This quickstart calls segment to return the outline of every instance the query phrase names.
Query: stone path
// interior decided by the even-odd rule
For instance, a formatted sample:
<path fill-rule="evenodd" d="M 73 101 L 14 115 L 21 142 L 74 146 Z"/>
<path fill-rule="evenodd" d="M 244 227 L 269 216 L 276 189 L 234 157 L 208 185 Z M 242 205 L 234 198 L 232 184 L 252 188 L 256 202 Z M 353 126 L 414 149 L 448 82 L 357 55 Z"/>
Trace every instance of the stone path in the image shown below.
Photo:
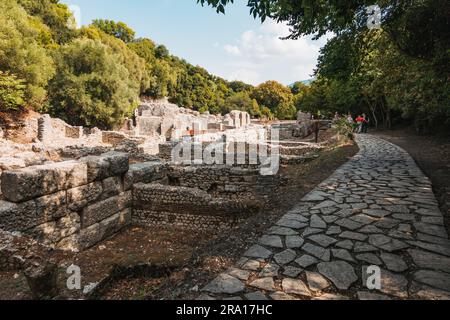
<path fill-rule="evenodd" d="M 450 299 L 450 242 L 429 180 L 405 151 L 388 142 L 370 135 L 359 135 L 357 140 L 361 150 L 356 156 L 305 197 L 260 239 L 258 243 L 248 249 L 235 267 L 220 275 L 202 289 L 201 299 L 247 300 L 326 299 Z M 373 266 L 378 266 L 381 273 L 381 290 L 368 290 L 366 278 L 372 274 Z"/>

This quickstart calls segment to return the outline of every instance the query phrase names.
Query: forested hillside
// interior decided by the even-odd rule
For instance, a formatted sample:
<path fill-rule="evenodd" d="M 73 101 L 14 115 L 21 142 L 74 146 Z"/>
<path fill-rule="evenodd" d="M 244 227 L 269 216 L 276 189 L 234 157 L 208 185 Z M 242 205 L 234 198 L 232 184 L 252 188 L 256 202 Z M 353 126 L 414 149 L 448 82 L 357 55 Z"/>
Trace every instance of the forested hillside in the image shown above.
<path fill-rule="evenodd" d="M 31 109 L 41 112 L 47 112 L 74 125 L 95 126 L 102 128 L 117 127 L 135 108 L 141 96 L 156 98 L 169 97 L 170 101 L 180 106 L 204 112 L 216 113 L 226 113 L 234 109 L 245 110 L 255 117 L 266 117 L 293 118 L 295 114 L 293 95 L 287 87 L 272 81 L 257 88 L 241 82 L 230 82 L 210 74 L 204 69 L 172 55 L 165 46 L 154 43 L 151 39 L 135 39 L 135 32 L 124 23 L 105 20 L 94 20 L 91 25 L 78 29 L 69 9 L 57 0 L 11 0 L 0 2 L 0 111 L 23 110 Z"/>

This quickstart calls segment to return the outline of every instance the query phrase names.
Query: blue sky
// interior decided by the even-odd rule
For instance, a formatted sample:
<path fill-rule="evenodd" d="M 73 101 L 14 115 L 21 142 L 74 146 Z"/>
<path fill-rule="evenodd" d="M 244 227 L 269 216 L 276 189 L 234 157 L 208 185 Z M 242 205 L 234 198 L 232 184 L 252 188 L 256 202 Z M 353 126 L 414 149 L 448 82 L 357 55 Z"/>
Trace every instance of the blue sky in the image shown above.
<path fill-rule="evenodd" d="M 195 65 L 200 65 L 212 73 L 230 80 L 241 80 L 255 85 L 268 80 L 276 80 L 285 84 L 290 84 L 298 80 L 309 79 L 316 64 L 319 48 L 325 44 L 326 40 L 313 41 L 308 38 L 292 41 L 283 41 L 278 38 L 288 34 L 287 26 L 270 21 L 261 24 L 259 20 L 254 20 L 250 15 L 245 0 L 238 0 L 227 8 L 226 15 L 218 15 L 211 7 L 202 7 L 193 0 L 64 0 L 60 2 L 80 8 L 81 24 L 88 24 L 94 19 L 99 18 L 123 21 L 135 30 L 138 37 L 148 37 L 158 43 L 167 46 L 171 53 L 185 59 Z"/>

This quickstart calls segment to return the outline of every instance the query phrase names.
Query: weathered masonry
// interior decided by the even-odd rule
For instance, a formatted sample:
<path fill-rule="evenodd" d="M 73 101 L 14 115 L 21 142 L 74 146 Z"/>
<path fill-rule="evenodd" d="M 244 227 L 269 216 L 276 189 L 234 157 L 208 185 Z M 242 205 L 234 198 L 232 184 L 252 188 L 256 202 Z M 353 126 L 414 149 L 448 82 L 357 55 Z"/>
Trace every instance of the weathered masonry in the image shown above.
<path fill-rule="evenodd" d="M 267 187 L 276 190 L 279 176 L 260 176 L 258 169 L 224 166 L 207 166 L 179 167 L 159 161 L 130 164 L 129 154 L 113 151 L 96 156 L 88 156 L 75 160 L 35 166 L 14 170 L 3 171 L 1 179 L 3 198 L 0 202 L 0 229 L 13 232 L 19 232 L 30 236 L 51 247 L 67 250 L 84 250 L 115 234 L 125 227 L 132 224 L 137 225 L 155 226 L 176 225 L 197 230 L 227 227 L 261 209 L 269 200 L 262 190 Z"/>
<path fill-rule="evenodd" d="M 97 156 L 91 156 L 83 158 L 78 161 L 73 160 L 52 164 L 28 167 L 23 169 L 3 172 L 1 181 L 4 201 L 0 201 L 0 228 L 9 231 L 18 231 L 31 236 L 48 245 L 63 249 L 80 250 L 87 248 L 116 232 L 131 222 L 131 212 L 132 200 L 131 187 L 126 188 L 125 177 L 129 170 L 128 155 L 121 153 L 112 152 Z"/>

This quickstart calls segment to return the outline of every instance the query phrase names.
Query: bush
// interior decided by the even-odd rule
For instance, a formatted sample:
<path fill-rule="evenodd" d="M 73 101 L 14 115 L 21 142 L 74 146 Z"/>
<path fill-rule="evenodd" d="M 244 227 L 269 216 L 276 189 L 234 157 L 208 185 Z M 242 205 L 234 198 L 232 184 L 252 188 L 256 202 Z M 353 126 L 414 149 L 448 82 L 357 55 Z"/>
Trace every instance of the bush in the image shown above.
<path fill-rule="evenodd" d="M 27 87 L 24 98 L 29 106 L 37 108 L 44 104 L 47 97 L 46 87 L 49 80 L 53 77 L 55 70 L 53 62 L 45 47 L 47 45 L 49 29 L 38 20 L 29 16 L 23 8 L 14 1 L 0 1 L 0 70 L 9 72 L 24 80 Z"/>
<path fill-rule="evenodd" d="M 350 140 L 354 140 L 354 125 L 348 122 L 346 118 L 341 118 L 333 123 L 333 131 L 339 136 L 339 140 L 343 140 L 346 141 Z"/>
<path fill-rule="evenodd" d="M 20 80 L 14 75 L 0 71 L 0 110 L 4 111 L 13 110 L 17 110 L 24 105 L 24 91 L 26 87 L 23 80 Z"/>
<path fill-rule="evenodd" d="M 52 107 L 50 113 L 74 125 L 96 126 L 102 129 L 109 129 L 119 125 L 130 114 L 137 101 L 138 96 L 131 83 L 132 79 L 126 67 L 118 63 L 121 59 L 111 48 L 99 41 L 84 38 L 78 39 L 67 45 L 61 47 L 56 54 L 55 59 L 57 67 L 57 75 L 50 83 L 50 95 Z"/>

